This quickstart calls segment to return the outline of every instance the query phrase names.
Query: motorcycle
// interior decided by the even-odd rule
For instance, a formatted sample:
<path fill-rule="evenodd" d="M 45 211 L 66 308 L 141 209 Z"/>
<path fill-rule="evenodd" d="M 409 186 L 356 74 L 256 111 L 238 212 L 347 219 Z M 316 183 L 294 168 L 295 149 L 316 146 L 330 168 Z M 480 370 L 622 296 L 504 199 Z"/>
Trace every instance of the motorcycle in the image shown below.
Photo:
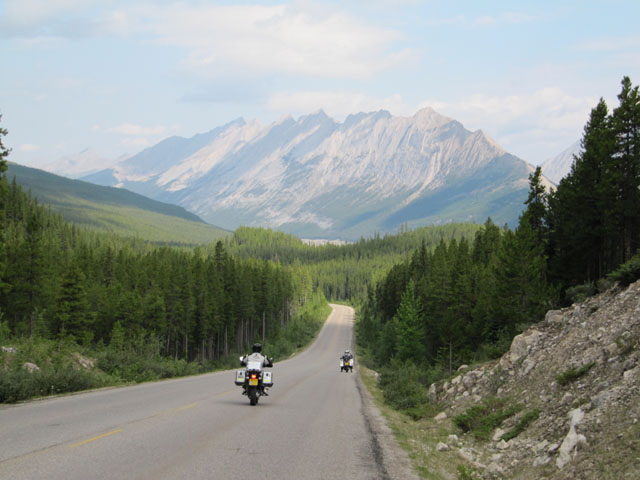
<path fill-rule="evenodd" d="M 249 360 L 246 364 L 245 370 L 237 370 L 236 374 L 235 385 L 244 387 L 242 394 L 249 396 L 250 405 L 254 406 L 258 404 L 258 401 L 261 396 L 268 396 L 267 389 L 273 386 L 273 378 L 272 371 L 264 370 L 261 362 L 253 361 Z M 266 366 L 273 365 L 273 359 L 271 358 Z M 244 357 L 240 357 L 240 361 L 244 364 Z"/>
<path fill-rule="evenodd" d="M 354 363 L 354 359 L 352 358 L 348 358 L 340 357 L 340 366 L 341 372 L 349 372 L 353 370 Z"/>

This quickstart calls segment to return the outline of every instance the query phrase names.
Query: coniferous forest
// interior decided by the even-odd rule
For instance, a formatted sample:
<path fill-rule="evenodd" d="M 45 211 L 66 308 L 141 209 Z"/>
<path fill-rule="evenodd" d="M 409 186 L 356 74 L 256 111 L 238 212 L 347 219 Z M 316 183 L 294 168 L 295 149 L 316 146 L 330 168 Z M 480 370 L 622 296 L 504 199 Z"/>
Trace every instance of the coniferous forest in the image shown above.
<path fill-rule="evenodd" d="M 617 107 L 610 111 L 603 99 L 592 111 L 584 130 L 580 152 L 570 172 L 554 190 L 545 189 L 540 167 L 530 175 L 530 191 L 518 224 L 513 230 L 488 219 L 483 225 L 455 224 L 401 231 L 397 235 L 373 236 L 348 245 L 311 246 L 288 234 L 255 228 L 239 228 L 230 238 L 195 248 L 161 246 L 139 239 L 125 239 L 112 234 L 84 230 L 65 222 L 0 172 L 0 345 L 19 344 L 17 352 L 0 352 L 0 402 L 124 381 L 138 381 L 193 373 L 227 365 L 255 341 L 264 342 L 268 354 L 283 357 L 311 340 L 329 311 L 325 299 L 352 303 L 357 309 L 357 340 L 359 357 L 381 372 L 381 383 L 388 401 L 399 408 L 411 408 L 424 399 L 429 383 L 448 375 L 464 363 L 495 358 L 507 350 L 513 337 L 528 325 L 541 320 L 547 310 L 578 300 L 618 281 L 637 279 L 640 268 L 640 101 L 637 87 L 624 77 Z M 81 353 L 97 361 L 101 375 L 88 376 L 69 359 Z M 8 131 L 0 129 L 0 171 L 5 172 L 8 153 L 1 141 Z M 33 375 L 22 367 L 37 358 L 42 372 Z"/>
<path fill-rule="evenodd" d="M 602 99 L 592 111 L 584 130 L 580 154 L 575 157 L 571 171 L 551 192 L 543 187 L 540 167 L 530 175 L 530 189 L 525 208 L 514 231 L 496 226 L 489 219 L 471 240 L 442 242 L 433 250 L 422 247 L 403 263 L 396 264 L 376 287 L 370 289 L 360 315 L 358 341 L 371 365 L 382 370 L 381 383 L 387 400 L 398 408 L 412 408 L 426 397 L 426 388 L 432 382 L 450 374 L 462 364 L 497 357 L 507 350 L 513 337 L 530 324 L 542 320 L 547 310 L 577 301 L 609 287 L 616 281 L 627 283 L 640 277 L 640 98 L 630 79 L 624 77 L 618 106 L 611 111 Z M 419 388 L 407 379 L 420 379 Z"/>

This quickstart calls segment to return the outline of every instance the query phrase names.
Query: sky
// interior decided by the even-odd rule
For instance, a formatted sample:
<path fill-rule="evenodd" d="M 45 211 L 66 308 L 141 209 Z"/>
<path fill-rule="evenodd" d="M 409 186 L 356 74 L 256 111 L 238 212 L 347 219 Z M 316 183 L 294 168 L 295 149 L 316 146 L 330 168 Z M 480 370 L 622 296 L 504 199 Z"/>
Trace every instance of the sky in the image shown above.
<path fill-rule="evenodd" d="M 622 78 L 629 75 L 634 85 L 640 84 L 640 1 L 539 1 L 363 0 L 320 1 L 82 0 L 0 0 L 0 126 L 10 131 L 3 141 L 12 151 L 8 160 L 37 168 L 90 148 L 108 160 L 136 153 L 172 135 L 190 137 L 242 117 L 268 124 L 290 114 L 295 118 L 321 109 L 339 122 L 352 113 L 387 110 L 393 115 L 410 116 L 427 106 L 462 123 L 469 131 L 480 129 L 509 152 L 535 165 L 556 155 L 581 138 L 588 115 L 601 97 L 614 109 Z"/>

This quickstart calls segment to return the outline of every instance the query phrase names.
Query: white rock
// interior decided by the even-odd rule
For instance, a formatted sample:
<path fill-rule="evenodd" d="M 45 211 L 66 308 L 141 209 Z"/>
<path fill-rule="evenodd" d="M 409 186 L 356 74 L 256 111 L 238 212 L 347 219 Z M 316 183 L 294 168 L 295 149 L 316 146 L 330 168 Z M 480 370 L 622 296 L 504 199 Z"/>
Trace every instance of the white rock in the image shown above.
<path fill-rule="evenodd" d="M 437 421 L 442 421 L 447 419 L 448 418 L 446 413 L 445 412 L 441 412 L 435 416 L 434 419 Z"/>
<path fill-rule="evenodd" d="M 447 441 L 450 444 L 458 444 L 459 442 L 459 438 L 457 435 L 453 434 L 452 434 L 448 436 Z"/>
<path fill-rule="evenodd" d="M 545 322 L 549 324 L 556 323 L 561 323 L 563 319 L 563 314 L 561 310 L 551 310 L 546 313 L 545 318 Z"/>
<path fill-rule="evenodd" d="M 509 359 L 512 364 L 516 362 L 521 358 L 526 355 L 532 346 L 536 344 L 543 335 L 542 333 L 536 330 L 532 330 L 519 335 L 518 335 L 513 339 L 509 353 Z"/>
<path fill-rule="evenodd" d="M 437 400 L 437 388 L 435 383 L 432 383 L 429 388 L 428 392 L 428 396 L 431 401 L 434 402 Z"/>
<path fill-rule="evenodd" d="M 506 433 L 503 429 L 500 428 L 496 428 L 492 437 L 492 439 L 493 441 L 498 442 L 502 436 Z"/>
<path fill-rule="evenodd" d="M 563 441 L 560 447 L 558 459 L 556 461 L 556 466 L 560 469 L 564 468 L 565 465 L 570 462 L 574 454 L 574 450 L 578 444 L 586 443 L 586 436 L 577 433 L 575 427 L 581 422 L 584 417 L 584 413 L 580 408 L 572 410 L 569 414 L 570 418 L 570 428 L 569 432 Z"/>
<path fill-rule="evenodd" d="M 27 369 L 30 373 L 32 373 L 40 371 L 40 369 L 36 364 L 29 362 L 27 362 L 23 364 L 23 368 Z"/>
<path fill-rule="evenodd" d="M 499 440 L 501 441 L 496 444 L 496 448 L 500 450 L 505 450 L 509 448 L 509 444 L 503 440 Z"/>
<path fill-rule="evenodd" d="M 549 456 L 545 455 L 544 456 L 538 457 L 534 460 L 533 465 L 533 467 L 542 466 L 540 465 L 545 465 L 551 461 L 551 459 Z"/>
<path fill-rule="evenodd" d="M 625 371 L 623 375 L 624 381 L 627 382 L 633 382 L 639 377 L 640 367 L 637 367 L 630 370 Z"/>
<path fill-rule="evenodd" d="M 472 452 L 467 448 L 460 448 L 458 451 L 459 456 L 471 463 L 474 461 L 474 457 Z"/>
<path fill-rule="evenodd" d="M 461 382 L 462 376 L 457 376 L 451 380 L 451 382 L 453 385 L 457 385 Z"/>
<path fill-rule="evenodd" d="M 529 374 L 534 367 L 536 366 L 536 362 L 532 359 L 530 358 L 526 358 L 523 362 L 521 372 L 520 371 L 521 376 L 525 376 Z"/>
<path fill-rule="evenodd" d="M 6 353 L 11 353 L 13 354 L 17 352 L 17 349 L 14 347 L 7 347 L 3 346 L 2 345 L 1 350 Z"/>
<path fill-rule="evenodd" d="M 442 442 L 439 442 L 436 447 L 436 450 L 439 452 L 448 451 L 449 449 L 448 445 Z"/>

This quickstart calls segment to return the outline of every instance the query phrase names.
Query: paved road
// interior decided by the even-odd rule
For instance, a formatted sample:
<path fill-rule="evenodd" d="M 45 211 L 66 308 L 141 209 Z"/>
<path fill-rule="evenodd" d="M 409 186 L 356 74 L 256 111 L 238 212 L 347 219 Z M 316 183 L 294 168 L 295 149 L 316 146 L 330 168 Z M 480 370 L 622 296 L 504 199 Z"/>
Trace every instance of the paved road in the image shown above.
<path fill-rule="evenodd" d="M 345 348 L 350 348 L 353 338 L 353 309 L 333 305 L 333 311 L 317 339 L 309 349 L 292 359 L 274 364 L 274 388 L 253 408 L 234 384 L 234 370 L 193 377 L 67 396 L 0 408 L 0 479 L 254 479 L 266 480 L 347 478 L 352 480 L 389 478 L 384 466 L 380 449 L 364 407 L 355 373 L 339 373 L 338 357 Z"/>

